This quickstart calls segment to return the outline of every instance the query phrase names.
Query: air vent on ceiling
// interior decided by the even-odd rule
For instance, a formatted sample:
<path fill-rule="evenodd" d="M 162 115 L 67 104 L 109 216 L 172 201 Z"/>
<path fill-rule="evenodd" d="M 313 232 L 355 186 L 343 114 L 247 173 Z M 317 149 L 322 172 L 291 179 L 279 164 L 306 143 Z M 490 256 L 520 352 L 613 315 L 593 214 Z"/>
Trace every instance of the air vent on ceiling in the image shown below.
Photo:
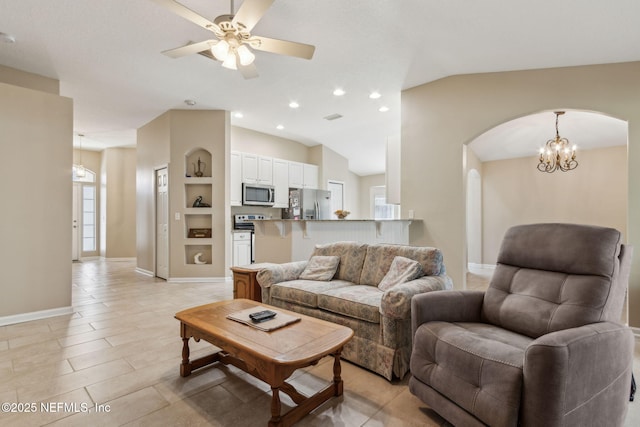
<path fill-rule="evenodd" d="M 338 119 L 344 117 L 341 115 L 336 113 L 324 117 L 324 119 L 329 120 L 329 121 Z"/>

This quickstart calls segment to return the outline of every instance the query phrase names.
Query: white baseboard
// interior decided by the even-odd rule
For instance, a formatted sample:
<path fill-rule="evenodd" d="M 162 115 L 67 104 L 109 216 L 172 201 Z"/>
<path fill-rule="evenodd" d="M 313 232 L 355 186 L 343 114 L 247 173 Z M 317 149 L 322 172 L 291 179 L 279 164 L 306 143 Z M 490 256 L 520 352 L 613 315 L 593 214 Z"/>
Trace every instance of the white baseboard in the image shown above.
<path fill-rule="evenodd" d="M 63 307 L 32 312 L 0 317 L 0 326 L 8 325 L 41 319 L 58 316 L 71 314 L 74 312 L 72 306 Z"/>
<path fill-rule="evenodd" d="M 151 277 L 155 277 L 155 275 L 153 271 L 146 270 L 136 266 L 135 271 L 138 273 Z"/>
<path fill-rule="evenodd" d="M 636 339 L 640 339 L 640 328 L 635 327 L 631 327 L 631 329 L 633 332 Z"/>
<path fill-rule="evenodd" d="M 171 277 L 166 281 L 173 283 L 189 283 L 210 282 L 217 282 L 222 283 L 230 281 L 232 277 Z"/>

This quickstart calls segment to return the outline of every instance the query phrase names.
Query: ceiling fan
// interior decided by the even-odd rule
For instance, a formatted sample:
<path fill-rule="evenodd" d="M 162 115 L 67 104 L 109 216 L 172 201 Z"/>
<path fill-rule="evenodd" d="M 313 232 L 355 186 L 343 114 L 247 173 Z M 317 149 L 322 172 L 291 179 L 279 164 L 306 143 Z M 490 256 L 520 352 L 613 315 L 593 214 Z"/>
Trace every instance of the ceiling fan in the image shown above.
<path fill-rule="evenodd" d="M 218 16 L 213 22 L 174 0 L 152 0 L 174 13 L 214 33 L 217 38 L 195 43 L 161 52 L 169 57 L 176 58 L 197 53 L 222 62 L 223 67 L 240 71 L 245 79 L 253 78 L 258 76 L 257 70 L 254 63 L 255 56 L 252 49 L 307 59 L 311 59 L 314 53 L 315 47 L 311 45 L 253 35 L 250 32 L 275 0 L 244 0 L 238 11 L 234 15 L 234 1 L 231 0 L 231 14 Z"/>

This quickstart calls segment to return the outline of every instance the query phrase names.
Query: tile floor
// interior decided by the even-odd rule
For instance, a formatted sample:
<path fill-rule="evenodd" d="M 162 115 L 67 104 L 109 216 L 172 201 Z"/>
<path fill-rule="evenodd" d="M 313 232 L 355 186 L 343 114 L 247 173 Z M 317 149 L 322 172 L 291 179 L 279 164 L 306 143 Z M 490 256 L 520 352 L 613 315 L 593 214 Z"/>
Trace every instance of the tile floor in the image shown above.
<path fill-rule="evenodd" d="M 73 264 L 73 298 L 74 314 L 19 324 L 0 327 L 0 402 L 21 402 L 23 413 L 0 412 L 0 426 L 232 426 L 237 427 L 266 425 L 270 415 L 270 390 L 266 385 L 233 367 L 206 368 L 183 379 L 179 375 L 182 345 L 174 313 L 185 308 L 232 297 L 232 283 L 206 283 L 174 284 L 137 274 L 134 261 L 111 261 L 98 260 Z M 449 424 L 407 391 L 408 375 L 404 380 L 391 382 L 345 361 L 342 370 L 345 387 L 344 396 L 327 402 L 297 424 L 301 426 L 440 426 Z M 332 377 L 332 364 L 328 357 L 316 366 L 297 371 L 290 381 L 302 392 L 313 392 L 323 387 Z M 640 407 L 638 402 L 630 404 L 626 426 L 640 425 Z M 211 347 L 203 342 L 191 343 L 192 357 L 208 353 Z M 636 344 L 635 374 L 640 373 L 640 345 Z M 481 278 L 473 287 L 481 286 Z M 282 396 L 286 407 L 288 397 Z"/>

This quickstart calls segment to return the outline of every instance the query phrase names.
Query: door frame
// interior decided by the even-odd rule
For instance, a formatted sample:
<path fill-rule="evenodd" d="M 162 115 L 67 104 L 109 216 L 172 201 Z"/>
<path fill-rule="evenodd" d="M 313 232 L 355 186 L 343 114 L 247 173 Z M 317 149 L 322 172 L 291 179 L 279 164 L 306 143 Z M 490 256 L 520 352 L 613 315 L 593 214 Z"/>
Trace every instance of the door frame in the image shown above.
<path fill-rule="evenodd" d="M 169 190 L 169 166 L 167 164 L 154 167 L 153 174 L 153 231 L 152 235 L 153 239 L 153 273 L 154 277 L 159 277 L 168 280 L 170 273 L 170 241 L 169 237 L 170 233 L 169 229 L 170 225 L 169 210 L 169 199 L 170 195 Z M 157 213 L 158 207 L 158 181 L 157 183 L 158 171 L 166 168 L 167 174 L 167 205 L 166 209 L 167 227 L 167 245 L 166 249 L 167 257 L 167 277 L 165 278 L 158 276 L 158 269 L 157 265 L 158 257 L 158 241 L 157 237 L 158 223 Z"/>

